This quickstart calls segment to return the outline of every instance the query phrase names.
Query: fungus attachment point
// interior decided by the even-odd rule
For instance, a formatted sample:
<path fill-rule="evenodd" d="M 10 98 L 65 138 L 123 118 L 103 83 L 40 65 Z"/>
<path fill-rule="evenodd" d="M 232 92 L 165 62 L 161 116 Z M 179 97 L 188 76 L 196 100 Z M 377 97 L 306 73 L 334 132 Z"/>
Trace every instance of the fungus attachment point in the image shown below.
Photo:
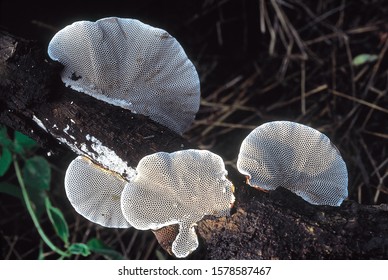
<path fill-rule="evenodd" d="M 174 225 L 167 226 L 157 230 L 153 230 L 153 232 L 160 246 L 167 252 L 171 255 L 173 255 L 172 248 L 172 244 L 176 238 L 179 232 L 179 225 L 178 224 Z"/>
<path fill-rule="evenodd" d="M 181 258 L 187 256 L 198 247 L 198 241 L 194 227 L 205 215 L 222 216 L 230 214 L 230 209 L 234 200 L 232 183 L 226 177 L 227 173 L 222 158 L 208 151 L 194 150 L 185 150 L 172 153 L 159 152 L 145 157 L 140 161 L 137 167 L 137 176 L 125 186 L 121 199 L 121 205 L 124 216 L 133 227 L 143 230 L 157 230 L 165 226 L 179 224 L 179 232 L 172 244 L 172 251 L 175 256 Z"/>
<path fill-rule="evenodd" d="M 339 206 L 348 194 L 347 186 L 348 182 L 347 168 L 337 148 L 333 145 L 328 137 L 313 128 L 297 123 L 285 121 L 276 121 L 263 124 L 251 132 L 244 140 L 241 146 L 237 162 L 237 169 L 249 178 L 248 183 L 252 186 L 256 186 L 268 190 L 273 190 L 280 186 L 286 188 L 301 197 L 309 203 L 321 205 Z"/>
<path fill-rule="evenodd" d="M 106 227 L 123 228 L 127 228 L 131 226 L 124 217 L 121 210 L 121 204 L 120 200 L 122 191 L 127 182 L 118 175 L 95 164 L 89 159 L 83 156 L 79 156 L 71 162 L 66 172 L 65 179 L 65 188 L 68 199 L 77 212 L 89 220 Z"/>
<path fill-rule="evenodd" d="M 93 22 L 85 21 L 79 21 L 72 24 L 59 31 L 51 40 L 48 47 L 48 53 L 51 58 L 63 64 L 64 68 L 61 75 L 62 81 L 73 89 L 87 94 L 104 101 L 150 117 L 153 120 L 181 134 L 190 126 L 199 108 L 200 96 L 200 88 L 198 75 L 194 66 L 188 58 L 180 44 L 164 30 L 152 27 L 137 20 L 112 17 Z"/>

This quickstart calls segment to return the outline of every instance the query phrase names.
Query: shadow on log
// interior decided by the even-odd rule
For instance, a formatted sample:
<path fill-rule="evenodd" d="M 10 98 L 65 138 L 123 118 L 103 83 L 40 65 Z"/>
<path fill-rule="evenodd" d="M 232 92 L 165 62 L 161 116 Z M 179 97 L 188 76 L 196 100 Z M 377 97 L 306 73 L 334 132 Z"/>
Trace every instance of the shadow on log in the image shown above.
<path fill-rule="evenodd" d="M 82 145 L 91 145 L 86 136 L 91 135 L 98 139 L 132 166 L 136 166 L 138 162 L 143 156 L 160 151 L 170 152 L 195 147 L 179 135 L 145 117 L 95 99 L 65 87 L 58 76 L 62 66 L 49 60 L 45 52 L 34 43 L 0 31 L 0 122 L 35 139 L 45 148 L 59 153 L 64 145 L 79 154 L 82 153 Z M 201 247 L 188 258 L 195 259 L 349 259 L 388 259 L 388 205 L 369 206 L 347 201 L 340 207 L 312 206 L 293 194 L 281 188 L 268 194 L 259 192 L 241 183 L 236 184 L 236 205 L 231 217 L 218 219 L 206 218 L 198 224 L 197 231 L 200 237 Z M 171 243 L 163 241 L 167 248 Z"/>

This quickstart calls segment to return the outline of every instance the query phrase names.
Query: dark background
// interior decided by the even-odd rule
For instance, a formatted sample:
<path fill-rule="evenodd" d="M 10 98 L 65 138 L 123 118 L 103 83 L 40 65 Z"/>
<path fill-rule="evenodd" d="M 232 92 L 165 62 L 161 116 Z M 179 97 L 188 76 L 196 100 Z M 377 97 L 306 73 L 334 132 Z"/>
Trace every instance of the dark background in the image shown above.
<path fill-rule="evenodd" d="M 45 48 L 53 35 L 63 27 L 77 20 L 95 20 L 110 16 L 136 18 L 146 23 L 166 30 L 179 41 L 196 67 L 201 80 L 202 105 L 192 129 L 185 133 L 187 137 L 202 148 L 206 148 L 218 153 L 225 159 L 231 178 L 235 176 L 235 164 L 240 142 L 253 128 L 264 122 L 274 120 L 291 120 L 309 125 L 328 135 L 341 152 L 348 167 L 350 199 L 367 204 L 388 203 L 387 177 L 388 171 L 388 127 L 387 123 L 388 97 L 387 47 L 388 29 L 388 4 L 384 1 L 306 1 L 292 0 L 288 1 L 240 0 L 160 1 L 152 0 L 130 1 L 2 1 L 0 3 L 0 25 L 11 33 L 37 41 Z M 139 232 L 132 229 L 127 231 L 109 230 L 90 224 L 75 213 L 63 197 L 63 175 L 68 163 L 74 156 L 71 152 L 49 158 L 55 172 L 52 196 L 61 207 L 72 226 L 71 230 L 78 239 L 96 235 L 128 258 L 156 258 L 162 254 L 152 234 Z M 13 213 L 12 219 L 4 219 L 1 225 L 2 234 L 8 238 L 18 236 L 18 241 L 13 245 L 20 254 L 10 253 L 10 242 L 3 241 L 3 258 L 36 258 L 38 235 L 34 232 L 24 207 L 18 201 L 1 194 L 0 203 L 3 213 Z M 377 60 L 358 66 L 352 65 L 353 58 L 360 54 L 373 54 L 378 56 Z M 307 93 L 304 110 L 301 100 L 301 92 Z M 44 148 L 37 153 L 46 154 Z"/>

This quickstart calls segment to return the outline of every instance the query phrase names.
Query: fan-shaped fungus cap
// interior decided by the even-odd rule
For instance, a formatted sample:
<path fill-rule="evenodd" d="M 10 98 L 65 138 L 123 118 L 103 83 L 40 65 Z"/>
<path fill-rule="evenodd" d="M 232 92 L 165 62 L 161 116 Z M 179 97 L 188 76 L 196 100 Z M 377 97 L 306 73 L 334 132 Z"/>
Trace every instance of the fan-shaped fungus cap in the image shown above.
<path fill-rule="evenodd" d="M 194 150 L 185 150 L 172 153 L 159 152 L 142 158 L 137 167 L 137 176 L 125 186 L 121 199 L 121 205 L 124 216 L 133 227 L 143 230 L 151 229 L 156 230 L 168 225 L 179 224 L 179 232 L 172 246 L 172 251 L 176 257 L 185 257 L 198 247 L 198 241 L 194 227 L 205 215 L 211 215 L 218 216 L 229 215 L 231 206 L 234 200 L 232 183 L 226 177 L 227 173 L 222 158 L 208 151 Z"/>
<path fill-rule="evenodd" d="M 65 188 L 68 199 L 77 212 L 89 220 L 106 227 L 123 228 L 128 228 L 130 225 L 123 216 L 121 209 L 121 201 L 120 203 L 121 194 L 127 182 L 118 175 L 93 163 L 89 158 L 79 156 L 71 162 L 66 172 L 65 179 Z"/>
<path fill-rule="evenodd" d="M 180 44 L 164 30 L 152 27 L 137 20 L 112 17 L 99 20 L 95 22 L 83 21 L 76 22 L 59 31 L 52 39 L 49 44 L 48 53 L 51 58 L 63 64 L 62 81 L 73 89 L 90 95 L 96 98 L 150 117 L 153 120 L 180 134 L 184 132 L 192 122 L 199 108 L 200 94 L 199 79 L 195 67 L 187 57 Z"/>
<path fill-rule="evenodd" d="M 309 203 L 323 205 L 339 206 L 348 194 L 347 188 L 348 178 L 346 166 L 339 152 L 327 136 L 312 128 L 301 124 L 285 121 L 276 121 L 263 124 L 251 132 L 242 143 L 237 163 L 237 167 L 240 172 L 248 177 L 248 184 L 267 190 L 273 190 L 281 186 L 300 196 Z"/>

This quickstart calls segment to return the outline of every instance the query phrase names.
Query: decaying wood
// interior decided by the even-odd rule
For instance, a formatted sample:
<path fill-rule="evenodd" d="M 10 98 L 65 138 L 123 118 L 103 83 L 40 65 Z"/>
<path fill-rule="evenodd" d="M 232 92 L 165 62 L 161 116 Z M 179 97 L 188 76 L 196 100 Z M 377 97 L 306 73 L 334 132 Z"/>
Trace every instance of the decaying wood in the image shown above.
<path fill-rule="evenodd" d="M 341 207 L 313 206 L 305 202 L 291 193 L 282 189 L 268 194 L 259 192 L 246 186 L 240 180 L 236 185 L 236 205 L 231 217 L 215 219 L 205 219 L 198 224 L 197 231 L 200 236 L 201 248 L 189 258 L 210 259 L 303 259 L 388 258 L 388 205 L 368 206 L 349 201 L 344 203 Z M 98 139 L 134 167 L 143 156 L 159 151 L 169 152 L 195 147 L 179 135 L 141 115 L 110 105 L 74 91 L 64 86 L 59 77 L 61 65 L 50 61 L 45 52 L 34 43 L 0 31 L 0 123 L 22 132 L 36 140 L 45 148 L 55 151 L 60 151 L 59 138 L 65 143 L 80 149 L 82 144 L 91 145 L 86 139 L 86 135 L 91 135 Z M 37 124 L 36 120 L 40 120 L 46 131 Z M 167 247 L 171 245 L 166 242 Z"/>
<path fill-rule="evenodd" d="M 254 190 L 237 204 L 236 211 L 231 217 L 215 220 L 204 220 L 199 227 L 199 231 L 206 244 L 206 257 L 210 259 L 218 258 L 225 259 L 388 259 L 388 205 L 372 206 L 361 205 L 352 201 L 345 201 L 340 207 L 316 206 L 310 204 L 283 188 L 280 188 L 270 194 Z"/>

